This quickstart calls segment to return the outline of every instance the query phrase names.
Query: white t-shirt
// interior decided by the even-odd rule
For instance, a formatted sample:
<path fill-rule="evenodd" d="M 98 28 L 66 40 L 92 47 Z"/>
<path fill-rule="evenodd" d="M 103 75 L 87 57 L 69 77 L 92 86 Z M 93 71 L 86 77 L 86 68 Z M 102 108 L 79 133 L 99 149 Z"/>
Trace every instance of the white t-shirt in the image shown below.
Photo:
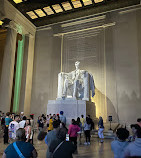
<path fill-rule="evenodd" d="M 19 122 L 19 128 L 24 128 L 26 121 L 27 120 L 23 120 Z"/>
<path fill-rule="evenodd" d="M 10 131 L 9 136 L 10 138 L 15 139 L 16 137 L 16 132 L 19 128 L 19 123 L 15 121 L 11 121 L 13 122 L 10 122 L 9 127 L 9 133 Z"/>

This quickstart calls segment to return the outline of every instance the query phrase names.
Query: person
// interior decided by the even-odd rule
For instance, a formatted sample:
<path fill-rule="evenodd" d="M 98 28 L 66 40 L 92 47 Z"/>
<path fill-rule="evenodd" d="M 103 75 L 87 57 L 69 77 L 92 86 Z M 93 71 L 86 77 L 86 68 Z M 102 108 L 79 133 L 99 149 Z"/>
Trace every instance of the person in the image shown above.
<path fill-rule="evenodd" d="M 65 140 L 66 138 L 66 132 L 65 128 L 60 128 L 57 132 L 57 140 L 52 141 L 50 145 L 49 150 L 52 154 L 52 157 L 55 158 L 73 158 L 72 154 L 76 151 L 76 146 L 74 144 L 73 145 L 71 141 L 67 141 Z"/>
<path fill-rule="evenodd" d="M 81 129 L 82 123 L 81 125 L 80 117 L 78 117 L 76 121 L 76 123 Z"/>
<path fill-rule="evenodd" d="M 65 113 L 62 111 L 60 111 L 60 121 L 63 122 L 66 126 L 66 118 L 63 114 Z"/>
<path fill-rule="evenodd" d="M 8 133 L 8 128 L 11 121 L 12 123 L 12 119 L 10 117 L 10 113 L 8 112 L 6 113 L 5 122 L 4 134 L 3 138 L 4 136 L 4 144 L 8 144 L 8 138 L 9 140 Z"/>
<path fill-rule="evenodd" d="M 80 121 L 82 125 L 81 128 L 82 133 L 84 130 L 84 124 L 85 122 L 84 115 L 81 115 Z"/>
<path fill-rule="evenodd" d="M 128 138 L 130 142 L 135 141 L 135 139 L 137 136 L 137 129 L 138 129 L 141 127 L 137 124 L 131 124 L 131 126 L 130 126 L 132 131 L 132 135 Z"/>
<path fill-rule="evenodd" d="M 6 113 L 5 122 L 5 126 L 9 126 L 10 122 L 14 121 L 11 119 L 11 115 L 10 112 L 8 112 Z"/>
<path fill-rule="evenodd" d="M 25 129 L 26 141 L 27 142 L 31 142 L 32 138 L 32 134 L 31 127 L 30 119 L 27 119 L 26 121 L 26 125 L 24 129 Z"/>
<path fill-rule="evenodd" d="M 79 133 L 78 131 L 79 144 L 81 144 L 81 136 L 82 130 L 81 132 L 82 126 L 82 124 L 79 117 L 78 116 L 76 123 L 79 127 L 80 129 Z"/>
<path fill-rule="evenodd" d="M 59 126 L 61 122 L 60 119 L 59 115 L 56 115 L 56 119 L 55 119 L 58 123 Z"/>
<path fill-rule="evenodd" d="M 15 113 L 12 113 L 11 117 L 12 121 L 13 119 L 14 121 Z"/>
<path fill-rule="evenodd" d="M 38 119 L 37 123 L 37 127 L 39 131 L 39 132 L 43 130 L 44 124 L 41 116 L 39 116 Z"/>
<path fill-rule="evenodd" d="M 90 145 L 90 134 L 91 126 L 91 122 L 89 118 L 87 116 L 86 118 L 86 122 L 84 124 L 84 130 L 86 141 L 84 144 L 85 145 Z"/>
<path fill-rule="evenodd" d="M 19 128 L 24 128 L 26 123 L 26 118 L 27 120 L 26 116 L 23 116 L 23 120 L 19 122 Z"/>
<path fill-rule="evenodd" d="M 98 131 L 98 135 L 100 139 L 100 142 L 103 143 L 104 141 L 103 142 L 104 137 L 103 132 L 104 131 L 103 120 L 101 116 L 100 115 L 98 124 L 99 130 Z"/>
<path fill-rule="evenodd" d="M 43 113 L 42 115 L 42 119 L 44 124 L 46 124 L 46 117 Z"/>
<path fill-rule="evenodd" d="M 5 123 L 5 115 L 6 114 L 2 113 L 1 120 L 1 126 L 4 131 Z"/>
<path fill-rule="evenodd" d="M 6 113 L 5 122 L 4 135 L 3 136 L 4 140 L 4 144 L 8 144 L 9 137 L 8 136 L 8 128 L 11 121 L 12 123 L 12 119 L 10 117 L 10 113 L 8 112 Z"/>
<path fill-rule="evenodd" d="M 30 120 L 31 128 L 32 138 L 31 142 L 33 145 L 33 141 L 34 131 L 34 114 L 31 114 L 30 116 Z"/>
<path fill-rule="evenodd" d="M 46 155 L 47 158 L 50 158 L 51 156 L 51 151 L 50 153 L 49 149 L 51 142 L 55 140 L 56 142 L 57 138 L 57 135 L 56 137 L 58 126 L 58 122 L 57 121 L 53 121 L 53 130 L 49 132 L 48 133 L 45 138 L 45 143 L 46 143 L 48 147 Z"/>
<path fill-rule="evenodd" d="M 56 119 L 56 114 L 53 114 L 53 121 L 57 120 Z"/>
<path fill-rule="evenodd" d="M 129 143 L 129 142 L 125 140 L 127 139 L 129 135 L 129 131 L 127 129 L 123 128 L 119 128 L 119 130 L 118 128 L 116 134 L 118 139 L 111 142 L 111 148 L 114 154 L 114 158 L 124 158 L 124 150 Z"/>
<path fill-rule="evenodd" d="M 91 129 L 92 130 L 94 130 L 94 123 L 91 117 L 90 116 L 89 114 L 88 116 L 89 121 L 90 119 Z"/>
<path fill-rule="evenodd" d="M 20 118 L 20 116 L 19 115 L 15 115 L 14 118 L 14 119 L 11 123 L 10 121 L 9 128 L 9 137 L 11 141 L 14 141 L 16 137 L 16 132 L 19 128 L 19 123 L 18 122 Z"/>
<path fill-rule="evenodd" d="M 75 124 L 77 123 L 74 121 L 76 120 L 72 119 L 72 123 L 69 127 L 69 128 L 68 132 L 70 141 L 74 143 L 74 145 L 78 146 L 77 145 L 77 138 L 78 134 L 77 134 L 80 130 L 79 126 Z"/>
<path fill-rule="evenodd" d="M 20 116 L 20 120 L 23 120 L 24 114 L 24 112 L 21 112 Z"/>
<path fill-rule="evenodd" d="M 49 126 L 47 130 L 48 130 L 49 133 L 52 129 L 53 131 L 53 117 L 51 115 L 49 122 Z"/>
<path fill-rule="evenodd" d="M 47 130 L 49 126 L 49 119 L 50 121 L 49 115 L 47 115 L 46 120 L 47 126 Z"/>
<path fill-rule="evenodd" d="M 8 146 L 4 152 L 2 158 L 18 158 L 20 157 L 18 151 L 17 153 L 18 148 L 21 154 L 22 152 L 22 155 L 26 158 L 35 158 L 37 157 L 37 153 L 36 150 L 32 144 L 25 142 L 25 130 L 23 128 L 19 128 L 16 132 L 16 142 L 13 143 Z"/>
<path fill-rule="evenodd" d="M 137 123 L 141 128 L 141 118 L 139 118 L 137 119 Z"/>
<path fill-rule="evenodd" d="M 66 131 L 67 134 L 68 132 L 68 130 L 66 126 L 63 122 L 60 122 L 60 128 L 64 128 Z"/>
<path fill-rule="evenodd" d="M 30 121 L 32 129 L 34 129 L 34 115 L 32 113 L 30 116 Z"/>
<path fill-rule="evenodd" d="M 137 130 L 137 137 L 134 142 L 131 142 L 125 149 L 124 156 L 125 158 L 132 157 L 141 157 L 141 128 L 140 128 L 138 129 Z"/>

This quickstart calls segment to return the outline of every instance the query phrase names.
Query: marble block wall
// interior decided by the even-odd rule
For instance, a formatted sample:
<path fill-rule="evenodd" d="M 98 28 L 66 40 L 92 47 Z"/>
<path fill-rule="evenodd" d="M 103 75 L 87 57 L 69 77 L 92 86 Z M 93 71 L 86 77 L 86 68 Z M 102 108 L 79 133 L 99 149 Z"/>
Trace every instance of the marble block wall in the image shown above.
<path fill-rule="evenodd" d="M 57 82 L 61 67 L 61 36 L 53 36 L 58 33 L 75 31 L 79 31 L 73 34 L 65 35 L 63 39 L 62 67 L 64 72 L 69 72 L 74 70 L 74 61 L 81 60 L 80 69 L 84 69 L 91 73 L 94 77 L 96 89 L 96 92 L 94 100 L 96 109 L 96 117 L 102 116 L 106 122 L 109 115 L 113 115 L 113 121 L 123 123 L 135 123 L 137 118 L 140 117 L 141 105 L 140 107 L 141 97 L 141 44 L 140 46 L 141 38 L 141 9 L 134 7 L 134 9 L 127 12 L 123 12 L 119 10 L 103 14 L 105 17 L 101 20 L 94 20 L 92 16 L 90 17 L 80 19 L 76 21 L 74 20 L 49 26 L 43 29 L 37 29 L 36 38 L 35 49 L 34 66 L 33 83 L 31 105 L 31 113 L 39 115 L 47 111 L 48 100 L 55 100 L 57 97 L 57 90 L 58 86 Z M 100 29 L 87 31 L 78 32 L 83 29 L 88 29 L 97 26 L 103 26 Z M 114 23 L 114 25 L 106 27 L 104 26 L 108 23 Z"/>
<path fill-rule="evenodd" d="M 86 101 L 80 100 L 73 100 L 69 99 L 67 100 L 49 100 L 47 106 L 47 112 L 48 116 L 51 112 L 51 114 L 59 114 L 61 110 L 62 111 L 64 112 L 64 116 L 66 116 L 67 122 L 67 124 L 70 124 L 72 119 L 77 119 L 77 117 L 81 117 L 81 115 L 84 115 L 84 119 L 87 115 L 91 115 L 92 119 L 95 120 L 96 120 L 95 105 L 94 103 Z"/>

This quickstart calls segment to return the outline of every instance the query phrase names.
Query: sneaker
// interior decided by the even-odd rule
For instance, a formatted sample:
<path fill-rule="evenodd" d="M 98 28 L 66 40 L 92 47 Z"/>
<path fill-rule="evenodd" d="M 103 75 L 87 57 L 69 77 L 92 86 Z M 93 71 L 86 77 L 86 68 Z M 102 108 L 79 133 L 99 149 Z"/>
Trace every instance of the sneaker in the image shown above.
<path fill-rule="evenodd" d="M 90 142 L 86 143 L 89 145 L 90 145 Z"/>
<path fill-rule="evenodd" d="M 88 145 L 86 141 L 84 144 L 84 145 Z"/>

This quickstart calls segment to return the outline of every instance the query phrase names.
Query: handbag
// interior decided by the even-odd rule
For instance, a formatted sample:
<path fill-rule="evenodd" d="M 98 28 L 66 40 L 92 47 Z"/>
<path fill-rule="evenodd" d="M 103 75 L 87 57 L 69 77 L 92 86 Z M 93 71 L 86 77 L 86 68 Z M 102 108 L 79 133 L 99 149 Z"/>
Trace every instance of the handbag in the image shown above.
<path fill-rule="evenodd" d="M 15 141 L 13 144 L 14 148 L 19 156 L 21 158 L 25 158 L 19 149 Z"/>
<path fill-rule="evenodd" d="M 63 140 L 55 149 L 52 154 L 51 157 L 52 158 L 53 158 L 53 156 L 55 153 L 64 142 Z"/>

